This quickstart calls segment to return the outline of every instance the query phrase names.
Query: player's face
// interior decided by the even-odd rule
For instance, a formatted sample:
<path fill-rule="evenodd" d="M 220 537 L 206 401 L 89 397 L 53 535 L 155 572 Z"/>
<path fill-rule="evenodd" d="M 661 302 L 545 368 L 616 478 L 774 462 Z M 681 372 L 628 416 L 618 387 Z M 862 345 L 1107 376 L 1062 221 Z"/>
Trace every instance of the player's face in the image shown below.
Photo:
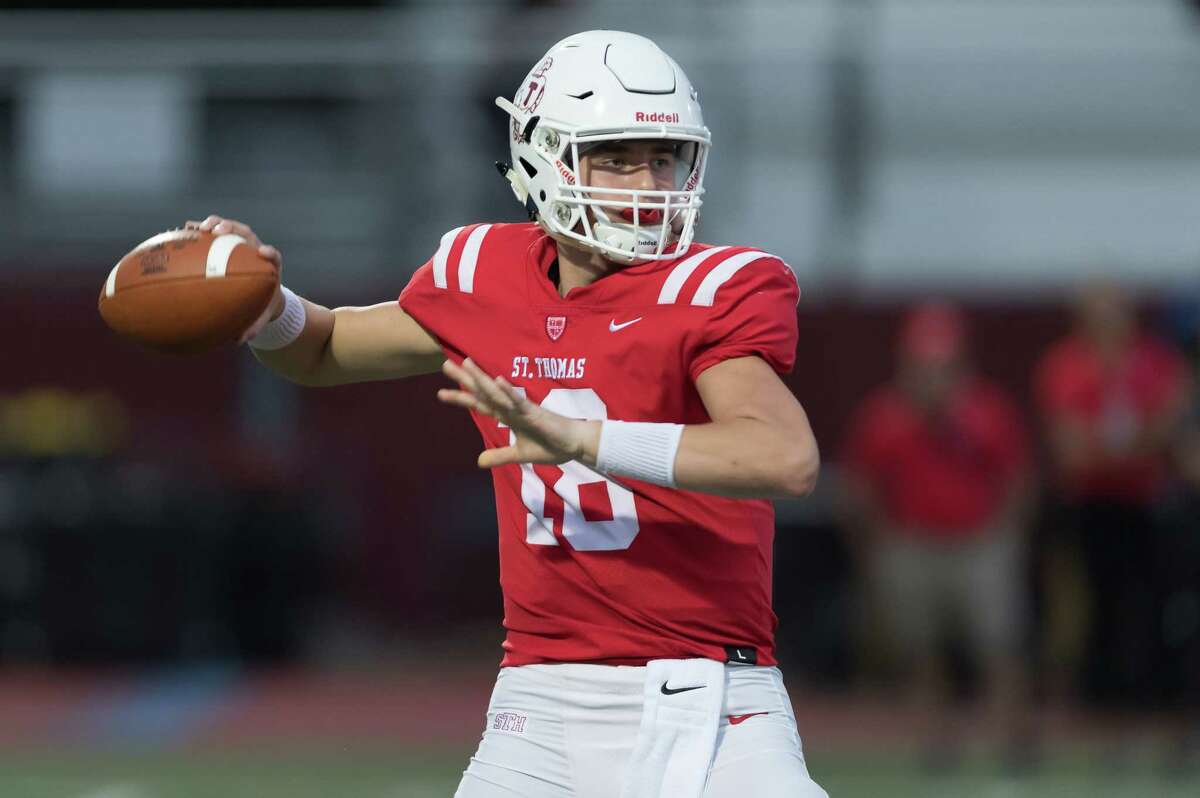
<path fill-rule="evenodd" d="M 678 191 L 691 173 L 694 161 L 690 155 L 695 149 L 694 145 L 661 140 L 631 140 L 602 143 L 594 146 L 580 155 L 580 177 L 583 185 L 606 189 L 638 191 Z M 639 221 L 643 224 L 657 224 L 661 219 L 662 197 L 654 199 L 642 197 Z M 633 194 L 607 193 L 593 194 L 593 198 L 616 202 L 634 202 Z M 627 222 L 634 222 L 632 207 L 614 212 Z M 593 223 L 595 219 L 594 212 L 589 211 Z"/>
<path fill-rule="evenodd" d="M 601 144 L 581 156 L 582 166 L 581 178 L 584 184 L 602 188 L 665 191 L 676 190 L 680 166 L 677 145 L 669 142 L 653 141 L 624 141 Z"/>

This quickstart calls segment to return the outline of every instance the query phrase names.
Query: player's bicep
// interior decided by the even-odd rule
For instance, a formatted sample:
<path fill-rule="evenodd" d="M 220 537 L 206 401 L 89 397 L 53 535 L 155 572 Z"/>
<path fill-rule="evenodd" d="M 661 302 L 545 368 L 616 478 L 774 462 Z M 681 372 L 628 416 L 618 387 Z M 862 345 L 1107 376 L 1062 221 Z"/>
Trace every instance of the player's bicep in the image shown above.
<path fill-rule="evenodd" d="M 345 307 L 334 310 L 335 320 L 328 351 L 329 367 L 357 381 L 389 379 L 437 372 L 445 358 L 437 340 L 401 309 L 394 300 L 367 307 Z"/>
<path fill-rule="evenodd" d="M 715 422 L 740 418 L 750 418 L 788 429 L 796 428 L 808 431 L 808 420 L 799 402 L 770 365 L 756 355 L 725 360 L 706 369 L 698 375 L 695 384 L 710 418 Z"/>
<path fill-rule="evenodd" d="M 764 495 L 801 496 L 811 491 L 819 468 L 819 451 L 806 414 L 798 401 L 770 364 L 755 355 L 724 360 L 698 374 L 696 385 L 712 423 L 705 425 L 708 439 L 720 442 L 720 451 L 709 452 L 723 462 L 736 464 L 739 471 L 757 475 L 756 484 L 769 487 Z M 682 438 L 681 449 L 698 436 L 689 436 L 689 427 Z"/>

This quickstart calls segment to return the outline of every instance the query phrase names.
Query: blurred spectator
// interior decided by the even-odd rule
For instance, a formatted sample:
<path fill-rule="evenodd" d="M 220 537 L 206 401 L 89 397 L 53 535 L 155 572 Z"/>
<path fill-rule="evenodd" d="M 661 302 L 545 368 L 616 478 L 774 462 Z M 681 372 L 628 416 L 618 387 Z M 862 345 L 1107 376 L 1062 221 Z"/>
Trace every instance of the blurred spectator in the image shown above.
<path fill-rule="evenodd" d="M 1162 621 L 1168 704 L 1181 710 L 1177 715 L 1179 745 L 1174 753 L 1173 763 L 1181 767 L 1200 768 L 1200 395 L 1193 393 L 1176 437 L 1175 452 L 1178 468 L 1178 487 L 1167 507 L 1157 568 L 1162 586 Z M 1200 372 L 1200 297 L 1188 303 L 1181 344 L 1192 360 L 1192 377 Z"/>
<path fill-rule="evenodd" d="M 904 659 L 914 703 L 930 724 L 925 739 L 930 765 L 952 764 L 958 757 L 963 736 L 950 700 L 945 656 L 948 631 L 981 670 L 988 717 L 983 727 L 1001 736 L 1011 758 L 1028 754 L 1027 678 L 1023 654 L 1025 520 L 1030 472 L 1026 432 L 1011 401 L 997 387 L 973 373 L 967 357 L 964 321 L 956 308 L 929 303 L 909 313 L 899 338 L 898 371 L 893 382 L 879 389 L 858 408 L 844 459 L 846 478 L 845 506 L 873 610 L 883 621 L 894 652 Z"/>
<path fill-rule="evenodd" d="M 1112 707 L 1144 701 L 1157 686 L 1160 644 L 1154 568 L 1159 544 L 1155 534 L 1155 509 L 1169 487 L 1171 444 L 1187 395 L 1186 365 L 1167 343 L 1139 328 L 1131 298 L 1115 285 L 1095 284 L 1083 291 L 1077 304 L 1075 330 L 1048 349 L 1037 369 L 1035 395 L 1047 429 L 1054 479 L 1051 493 L 1074 530 L 1088 582 L 1089 624 L 1084 662 L 1083 687 L 1086 696 Z"/>

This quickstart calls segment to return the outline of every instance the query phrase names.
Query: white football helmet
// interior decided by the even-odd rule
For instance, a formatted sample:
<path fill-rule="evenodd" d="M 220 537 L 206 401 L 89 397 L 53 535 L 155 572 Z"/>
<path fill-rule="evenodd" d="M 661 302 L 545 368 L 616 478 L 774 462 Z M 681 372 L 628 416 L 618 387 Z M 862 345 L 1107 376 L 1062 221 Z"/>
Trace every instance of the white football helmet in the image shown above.
<path fill-rule="evenodd" d="M 520 202 L 550 235 L 575 241 L 613 260 L 626 263 L 677 258 L 690 246 L 701 203 L 702 185 L 711 136 L 703 121 L 696 91 L 679 65 L 650 40 L 630 33 L 598 30 L 576 34 L 558 42 L 530 72 L 511 101 L 501 97 L 495 103 L 510 115 L 511 164 L 497 164 Z M 579 172 L 580 155 L 599 142 L 649 139 L 675 142 L 677 176 L 673 190 L 627 190 L 582 185 Z"/>

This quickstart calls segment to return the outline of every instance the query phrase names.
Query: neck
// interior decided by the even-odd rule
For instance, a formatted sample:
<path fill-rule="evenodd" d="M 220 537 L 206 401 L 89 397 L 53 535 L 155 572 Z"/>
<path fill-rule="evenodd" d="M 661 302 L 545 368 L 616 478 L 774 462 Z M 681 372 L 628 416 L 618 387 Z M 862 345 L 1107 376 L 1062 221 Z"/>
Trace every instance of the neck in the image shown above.
<path fill-rule="evenodd" d="M 565 296 L 571 289 L 588 285 L 621 267 L 597 253 L 558 240 L 557 247 L 559 270 L 559 279 L 558 288 L 560 296 Z"/>

